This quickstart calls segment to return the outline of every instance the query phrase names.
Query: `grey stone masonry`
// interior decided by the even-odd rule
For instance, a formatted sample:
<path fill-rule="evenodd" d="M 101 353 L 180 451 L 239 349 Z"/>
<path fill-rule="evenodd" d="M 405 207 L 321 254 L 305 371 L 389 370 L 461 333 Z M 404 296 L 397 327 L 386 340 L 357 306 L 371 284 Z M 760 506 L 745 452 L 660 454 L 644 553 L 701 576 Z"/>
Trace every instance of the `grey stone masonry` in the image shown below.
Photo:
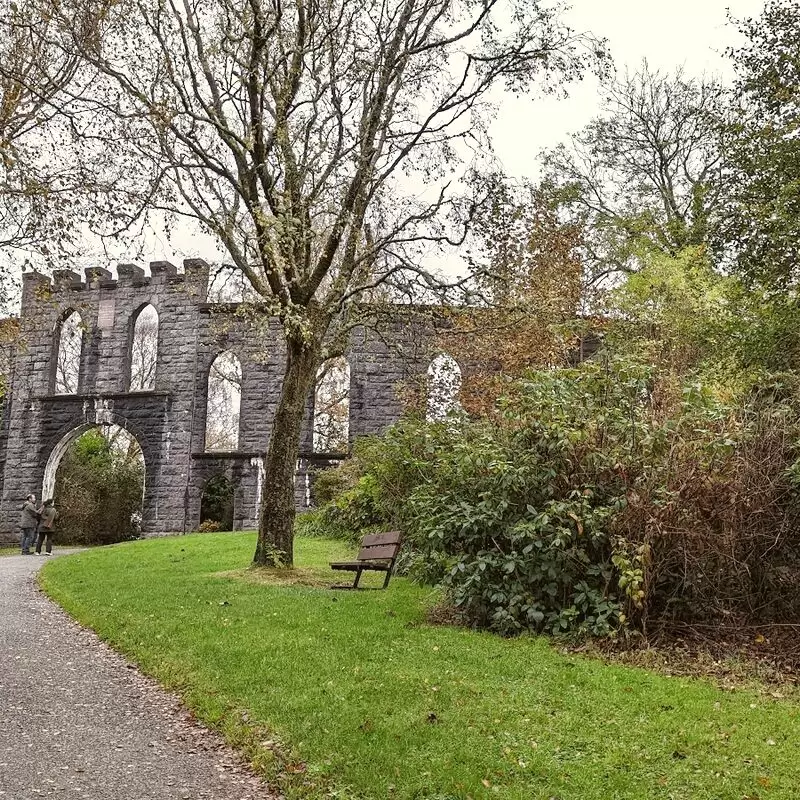
<path fill-rule="evenodd" d="M 130 432 L 141 446 L 146 466 L 142 529 L 146 536 L 194 530 L 199 525 L 202 491 L 210 478 L 223 474 L 234 484 L 234 527 L 245 528 L 257 525 L 263 460 L 280 391 L 285 357 L 280 325 L 274 320 L 254 322 L 235 305 L 218 306 L 207 303 L 208 265 L 200 260 L 186 260 L 181 271 L 168 262 L 152 262 L 149 276 L 136 265 L 120 264 L 116 281 L 105 269 L 87 269 L 84 276 L 69 270 L 57 270 L 51 279 L 37 272 L 24 273 L 19 345 L 14 353 L 10 393 L 6 399 L 0 431 L 1 494 L 0 499 L 0 539 L 15 539 L 20 505 L 27 494 L 52 491 L 56 467 L 68 444 L 92 426 L 115 423 Z M 431 357 L 433 325 L 394 319 L 372 328 L 354 329 L 346 355 L 350 366 L 350 438 L 379 432 L 398 419 L 403 408 L 397 389 L 412 376 L 425 376 Z M 238 449 L 234 452 L 205 452 L 206 401 L 211 363 L 223 351 L 233 351 L 243 367 Z M 138 312 L 149 303 L 158 312 L 158 356 L 153 390 L 129 392 L 133 330 Z M 75 310 L 81 315 L 83 334 L 77 395 L 54 394 L 60 323 Z M 312 451 L 313 396 L 309 400 L 301 447 L 296 494 L 298 506 L 307 504 L 309 479 L 315 468 L 337 459 L 316 459 Z"/>

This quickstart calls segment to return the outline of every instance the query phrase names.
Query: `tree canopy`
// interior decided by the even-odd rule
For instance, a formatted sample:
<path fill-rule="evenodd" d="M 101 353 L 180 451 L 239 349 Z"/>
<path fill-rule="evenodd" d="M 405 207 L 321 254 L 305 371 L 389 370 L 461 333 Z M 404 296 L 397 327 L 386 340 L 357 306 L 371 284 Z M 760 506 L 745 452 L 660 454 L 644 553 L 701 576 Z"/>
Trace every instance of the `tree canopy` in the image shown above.
<path fill-rule="evenodd" d="M 588 285 L 596 284 L 611 275 L 636 271 L 642 253 L 654 251 L 675 257 L 682 248 L 713 242 L 725 198 L 724 141 L 725 91 L 716 79 L 692 78 L 679 69 L 670 74 L 651 69 L 646 62 L 638 70 L 615 79 L 605 90 L 600 115 L 566 142 L 544 154 L 545 174 L 544 184 L 571 220 L 585 229 L 583 253 Z"/>
<path fill-rule="evenodd" d="M 733 132 L 730 166 L 734 181 L 726 234 L 738 270 L 750 279 L 781 287 L 797 284 L 800 259 L 800 115 L 800 29 L 797 23 L 800 12 L 800 4 L 794 0 L 769 0 L 760 17 L 741 20 L 737 24 L 747 43 L 729 52 L 738 74 L 736 89 L 739 113 Z"/>
<path fill-rule="evenodd" d="M 470 2 L 437 0 L 297 2 L 288 5 L 270 0 L 70 0 L 51 4 L 59 22 L 58 33 L 44 39 L 76 61 L 91 90 L 70 94 L 70 116 L 88 120 L 79 135 L 84 154 L 101 149 L 105 159 L 99 179 L 109 189 L 97 200 L 106 214 L 106 234 L 156 214 L 194 219 L 221 243 L 231 261 L 283 325 L 287 369 L 266 458 L 257 562 L 292 563 L 292 484 L 304 404 L 321 363 L 340 349 L 355 310 L 376 286 L 437 290 L 457 281 L 444 279 L 425 263 L 430 251 L 462 242 L 481 198 L 470 191 L 469 175 L 492 151 L 488 128 L 495 89 L 552 91 L 606 61 L 602 44 L 561 24 L 561 7 L 528 0 Z M 84 35 L 86 13 L 98 23 L 98 36 Z"/>

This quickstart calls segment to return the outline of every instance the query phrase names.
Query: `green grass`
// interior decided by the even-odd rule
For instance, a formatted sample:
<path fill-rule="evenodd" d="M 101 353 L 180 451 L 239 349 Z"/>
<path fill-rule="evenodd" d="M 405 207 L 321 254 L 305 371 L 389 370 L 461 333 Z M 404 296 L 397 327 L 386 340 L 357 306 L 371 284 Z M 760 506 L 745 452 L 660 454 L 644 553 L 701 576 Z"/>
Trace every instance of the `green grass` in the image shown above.
<path fill-rule="evenodd" d="M 16 555 L 20 554 L 20 547 L 17 545 L 0 545 L 0 557 L 5 556 Z"/>
<path fill-rule="evenodd" d="M 333 579 L 326 561 L 345 555 L 340 544 L 311 538 L 297 540 L 297 562 L 307 568 L 278 586 L 245 570 L 255 546 L 252 534 L 225 534 L 150 540 L 90 551 L 48 563 L 40 577 L 45 590 L 74 615 L 164 683 L 178 690 L 200 718 L 218 727 L 279 781 L 289 797 L 386 798 L 558 800 L 724 800 L 797 798 L 800 781 L 800 761 L 797 757 L 798 705 L 750 690 L 724 691 L 705 681 L 664 676 L 561 654 L 544 640 L 526 637 L 508 640 L 463 629 L 426 626 L 424 618 L 430 592 L 395 578 L 386 592 L 336 592 L 312 584 Z"/>

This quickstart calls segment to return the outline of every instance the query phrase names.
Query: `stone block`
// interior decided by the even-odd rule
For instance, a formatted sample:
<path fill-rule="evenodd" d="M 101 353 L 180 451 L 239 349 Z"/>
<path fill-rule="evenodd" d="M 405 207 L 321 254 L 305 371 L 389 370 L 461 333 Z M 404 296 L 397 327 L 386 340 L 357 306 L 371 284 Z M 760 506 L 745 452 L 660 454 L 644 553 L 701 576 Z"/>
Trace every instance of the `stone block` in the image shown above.
<path fill-rule="evenodd" d="M 152 261 L 149 265 L 151 276 L 155 278 L 165 279 L 177 276 L 177 267 L 170 262 L 166 261 Z"/>
<path fill-rule="evenodd" d="M 142 285 L 145 281 L 145 275 L 144 270 L 135 264 L 125 263 L 117 265 L 118 285 L 121 287 L 129 287 L 135 285 Z"/>
<path fill-rule="evenodd" d="M 53 271 L 53 282 L 55 291 L 68 291 L 83 288 L 84 285 L 81 280 L 81 276 L 77 272 L 67 269 L 61 269 Z"/>
<path fill-rule="evenodd" d="M 112 273 L 106 269 L 98 267 L 87 267 L 84 271 L 87 288 L 99 288 L 101 284 L 111 281 L 112 277 Z"/>

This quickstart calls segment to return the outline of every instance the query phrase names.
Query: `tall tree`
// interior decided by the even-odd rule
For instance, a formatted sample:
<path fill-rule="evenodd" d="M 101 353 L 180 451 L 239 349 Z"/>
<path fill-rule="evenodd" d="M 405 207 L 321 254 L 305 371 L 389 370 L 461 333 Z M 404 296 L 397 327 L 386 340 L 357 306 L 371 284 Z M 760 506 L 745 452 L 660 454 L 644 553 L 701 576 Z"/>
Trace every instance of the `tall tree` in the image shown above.
<path fill-rule="evenodd" d="M 494 176 L 489 183 L 486 202 L 473 228 L 468 259 L 473 266 L 479 298 L 471 307 L 451 310 L 452 325 L 441 333 L 442 348 L 461 363 L 470 365 L 460 385 L 460 396 L 466 410 L 473 414 L 493 411 L 498 396 L 507 389 L 510 378 L 519 376 L 532 369 L 561 364 L 576 347 L 574 325 L 581 298 L 581 254 L 585 232 L 573 222 L 562 220 L 549 195 L 536 185 L 513 182 L 501 176 Z"/>
<path fill-rule="evenodd" d="M 769 0 L 760 17 L 741 20 L 737 24 L 748 43 L 729 52 L 738 74 L 736 89 L 738 110 L 731 164 L 734 183 L 725 233 L 740 272 L 750 279 L 775 287 L 796 286 L 800 274 L 800 122 L 800 3 L 795 0 Z"/>
<path fill-rule="evenodd" d="M 16 0 L 0 6 L 0 251 L 10 258 L 14 254 L 24 260 L 34 254 L 54 257 L 69 250 L 80 232 L 78 210 L 89 213 L 93 204 L 87 203 L 89 187 L 95 187 L 96 164 L 87 168 L 72 145 L 76 132 L 84 126 L 81 117 L 67 114 L 78 110 L 71 99 L 80 96 L 85 83 L 80 74 L 80 58 L 60 45 L 56 9 L 50 0 Z M 94 39 L 98 30 L 91 9 L 83 8 L 76 14 L 75 34 L 83 44 Z M 11 281 L 5 276 L 0 285 L 0 302 L 8 300 Z"/>
<path fill-rule="evenodd" d="M 603 59 L 602 45 L 561 25 L 560 8 L 533 0 L 365 0 L 296 0 L 288 4 L 273 0 L 90 0 L 94 15 L 103 20 L 103 34 L 87 44 L 73 24 L 72 4 L 88 0 L 65 0 L 54 5 L 71 40 L 68 51 L 94 72 L 95 101 L 83 103 L 107 152 L 132 178 L 111 203 L 113 213 L 137 220 L 147 209 L 192 217 L 220 240 L 235 265 L 282 323 L 286 357 L 285 376 L 267 450 L 256 563 L 292 564 L 294 504 L 292 487 L 304 406 L 319 367 L 352 320 L 359 301 L 379 284 L 415 281 L 428 288 L 443 285 L 423 264 L 421 256 L 433 246 L 457 243 L 474 212 L 474 204 L 459 194 L 461 166 L 489 149 L 490 92 L 500 85 L 519 92 L 537 85 L 552 90 Z"/>
<path fill-rule="evenodd" d="M 680 69 L 671 74 L 651 70 L 645 62 L 639 70 L 613 81 L 606 90 L 601 114 L 567 142 L 545 154 L 545 183 L 572 220 L 585 228 L 584 255 L 589 286 L 617 273 L 630 273 L 637 269 L 639 253 L 650 251 L 675 257 L 684 247 L 704 244 L 714 240 L 724 199 L 725 91 L 716 80 L 688 78 Z"/>

